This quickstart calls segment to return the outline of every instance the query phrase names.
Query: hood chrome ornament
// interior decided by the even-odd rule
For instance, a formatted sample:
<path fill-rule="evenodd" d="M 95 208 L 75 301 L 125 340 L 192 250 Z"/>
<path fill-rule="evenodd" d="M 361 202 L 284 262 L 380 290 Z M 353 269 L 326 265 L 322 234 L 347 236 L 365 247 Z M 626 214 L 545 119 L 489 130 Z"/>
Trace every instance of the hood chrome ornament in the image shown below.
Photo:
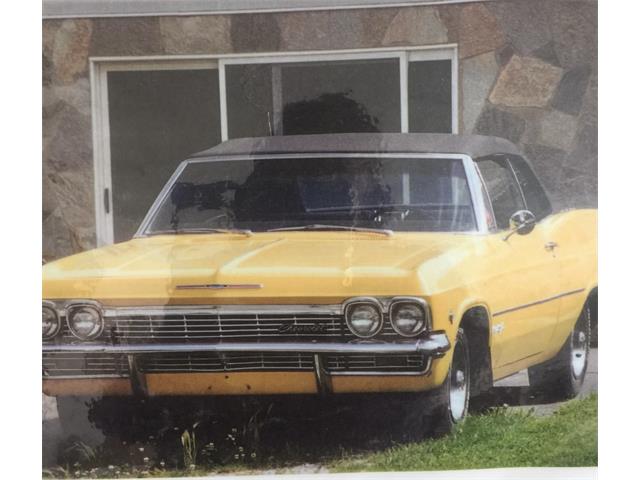
<path fill-rule="evenodd" d="M 259 289 L 263 288 L 263 284 L 192 284 L 188 285 L 177 285 L 175 289 L 179 290 L 206 289 L 214 290 L 231 289 Z"/>

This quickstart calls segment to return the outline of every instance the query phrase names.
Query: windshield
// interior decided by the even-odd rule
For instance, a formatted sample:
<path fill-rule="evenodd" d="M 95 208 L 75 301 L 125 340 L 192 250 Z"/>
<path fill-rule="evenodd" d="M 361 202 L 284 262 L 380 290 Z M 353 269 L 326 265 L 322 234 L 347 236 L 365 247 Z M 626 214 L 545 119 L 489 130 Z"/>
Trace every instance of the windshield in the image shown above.
<path fill-rule="evenodd" d="M 188 163 L 160 204 L 145 233 L 150 234 L 243 229 L 255 232 L 322 224 L 327 225 L 383 229 L 398 231 L 470 231 L 477 229 L 462 159 L 372 157 L 367 158 L 357 157 L 270 158 L 196 162 Z"/>

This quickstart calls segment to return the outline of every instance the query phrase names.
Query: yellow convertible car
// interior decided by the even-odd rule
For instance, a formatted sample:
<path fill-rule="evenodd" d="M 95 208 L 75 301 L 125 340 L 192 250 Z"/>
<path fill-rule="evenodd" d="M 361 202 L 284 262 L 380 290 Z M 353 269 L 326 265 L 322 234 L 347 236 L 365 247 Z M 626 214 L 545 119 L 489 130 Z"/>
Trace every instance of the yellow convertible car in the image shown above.
<path fill-rule="evenodd" d="M 586 209 L 555 211 L 527 161 L 509 141 L 492 137 L 430 134 L 335 134 L 229 140 L 182 162 L 155 201 L 133 239 L 52 262 L 44 267 L 42 316 L 43 350 L 43 392 L 57 397 L 62 422 L 73 413 L 65 413 L 65 404 L 78 396 L 122 397 L 320 394 L 328 395 L 400 392 L 411 403 L 414 423 L 431 432 L 446 432 L 464 417 L 472 400 L 490 389 L 494 381 L 528 368 L 531 386 L 561 399 L 577 394 L 585 377 L 591 329 L 596 320 L 597 291 L 596 246 L 597 211 Z"/>

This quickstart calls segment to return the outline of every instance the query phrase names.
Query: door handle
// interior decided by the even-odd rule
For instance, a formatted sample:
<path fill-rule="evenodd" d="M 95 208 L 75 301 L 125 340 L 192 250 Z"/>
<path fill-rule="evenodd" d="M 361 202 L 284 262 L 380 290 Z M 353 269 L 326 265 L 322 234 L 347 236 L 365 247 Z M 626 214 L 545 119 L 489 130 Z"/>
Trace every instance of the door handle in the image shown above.
<path fill-rule="evenodd" d="M 103 192 L 103 200 L 105 212 L 107 214 L 111 213 L 110 212 L 110 193 L 109 188 L 105 188 Z"/>
<path fill-rule="evenodd" d="M 548 241 L 544 246 L 545 250 L 552 252 L 558 245 L 555 241 Z"/>

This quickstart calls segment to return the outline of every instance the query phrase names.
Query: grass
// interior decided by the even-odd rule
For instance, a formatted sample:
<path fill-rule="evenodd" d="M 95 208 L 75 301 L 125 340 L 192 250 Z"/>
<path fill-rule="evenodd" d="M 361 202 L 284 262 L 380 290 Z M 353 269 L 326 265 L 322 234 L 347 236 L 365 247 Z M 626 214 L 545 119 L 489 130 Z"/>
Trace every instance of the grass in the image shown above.
<path fill-rule="evenodd" d="M 332 435 L 309 438 L 308 444 L 300 444 L 299 438 L 292 448 L 288 441 L 271 445 L 274 437 L 265 438 L 251 446 L 251 439 L 261 427 L 256 415 L 251 417 L 256 426 L 247 430 L 233 428 L 222 440 L 211 441 L 202 437 L 209 431 L 216 430 L 215 422 L 207 428 L 196 423 L 181 435 L 178 430 L 167 444 L 171 446 L 172 458 L 158 452 L 154 455 L 152 445 L 137 443 L 122 452 L 109 452 L 107 448 L 89 449 L 78 443 L 71 446 L 77 460 L 43 471 L 44 478 L 108 478 L 206 476 L 213 473 L 258 474 L 266 469 L 286 474 L 293 467 L 306 463 L 322 466 L 332 472 L 390 471 L 416 471 L 542 466 L 597 466 L 597 394 L 586 398 L 568 402 L 551 415 L 540 418 L 527 411 L 498 408 L 481 415 L 471 415 L 449 437 L 410 444 L 395 444 L 391 442 L 364 450 L 348 449 L 344 445 L 358 445 Z M 277 437 L 290 438 L 299 426 L 292 431 L 281 431 Z M 270 444 L 270 451 L 261 451 L 260 443 Z M 197 449 L 195 429 L 199 429 L 199 445 Z"/>
<path fill-rule="evenodd" d="M 597 394 L 586 398 L 569 402 L 551 416 L 537 417 L 529 412 L 498 409 L 479 416 L 471 416 L 451 435 L 441 439 L 424 441 L 420 443 L 397 446 L 382 452 L 338 460 L 329 465 L 330 470 L 338 472 L 375 471 L 419 471 L 516 467 L 564 467 L 597 465 Z"/>

